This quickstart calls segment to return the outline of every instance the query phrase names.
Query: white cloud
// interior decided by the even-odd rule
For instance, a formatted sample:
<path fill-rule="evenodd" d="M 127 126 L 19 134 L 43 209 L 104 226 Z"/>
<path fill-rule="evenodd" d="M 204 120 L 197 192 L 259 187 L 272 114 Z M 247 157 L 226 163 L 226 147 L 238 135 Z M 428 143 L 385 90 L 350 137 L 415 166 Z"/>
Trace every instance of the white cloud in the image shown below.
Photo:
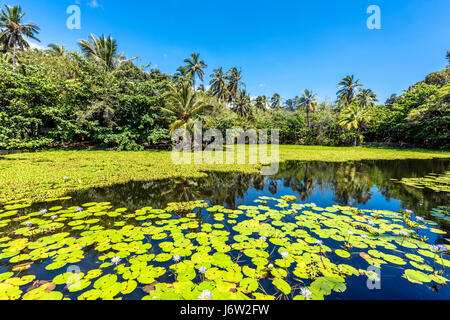
<path fill-rule="evenodd" d="M 37 43 L 33 42 L 29 42 L 30 48 L 31 49 L 35 49 L 40 50 L 42 51 L 47 49 L 43 46 Z"/>
<path fill-rule="evenodd" d="M 102 6 L 98 3 L 98 1 L 97 0 L 91 0 L 88 4 L 88 6 L 92 8 L 97 8 Z"/>

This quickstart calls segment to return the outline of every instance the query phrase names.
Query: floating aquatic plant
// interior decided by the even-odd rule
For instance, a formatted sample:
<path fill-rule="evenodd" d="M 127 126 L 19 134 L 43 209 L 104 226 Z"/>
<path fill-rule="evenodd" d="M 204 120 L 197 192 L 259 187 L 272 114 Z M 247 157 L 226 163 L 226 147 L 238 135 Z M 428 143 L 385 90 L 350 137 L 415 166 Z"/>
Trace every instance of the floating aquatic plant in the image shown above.
<path fill-rule="evenodd" d="M 403 277 L 395 281 L 408 281 L 416 285 L 434 282 L 442 285 L 447 282 L 445 270 L 450 264 L 446 258 L 447 246 L 430 247 L 420 236 L 421 232 L 443 232 L 425 220 L 416 219 L 421 225 L 411 220 L 412 213 L 404 212 L 397 213 L 385 210 L 358 210 L 345 206 L 320 207 L 315 204 L 295 203 L 294 197 L 275 198 L 261 197 L 252 205 L 242 205 L 235 209 L 213 206 L 203 201 L 169 204 L 165 209 L 142 208 L 132 212 L 125 208 L 114 208 L 109 202 L 89 203 L 74 207 L 53 206 L 35 211 L 30 203 L 6 204 L 0 210 L 1 227 L 0 246 L 0 258 L 4 266 L 0 275 L 0 299 L 52 299 L 109 300 L 140 296 L 146 300 L 169 299 L 205 300 L 262 299 L 324 299 L 333 293 L 338 294 L 347 290 L 349 278 L 364 276 L 373 280 L 377 276 L 365 270 L 370 266 L 392 265 L 404 270 Z M 78 273 L 70 272 L 72 266 L 81 266 Z M 199 212 L 205 214 L 209 218 L 201 219 Z M 21 275 L 26 270 L 32 274 Z"/>
<path fill-rule="evenodd" d="M 425 177 L 419 178 L 404 178 L 398 182 L 411 187 L 422 189 L 427 188 L 435 191 L 436 192 L 450 192 L 450 171 L 448 171 L 439 175 L 435 174 L 431 174 Z"/>

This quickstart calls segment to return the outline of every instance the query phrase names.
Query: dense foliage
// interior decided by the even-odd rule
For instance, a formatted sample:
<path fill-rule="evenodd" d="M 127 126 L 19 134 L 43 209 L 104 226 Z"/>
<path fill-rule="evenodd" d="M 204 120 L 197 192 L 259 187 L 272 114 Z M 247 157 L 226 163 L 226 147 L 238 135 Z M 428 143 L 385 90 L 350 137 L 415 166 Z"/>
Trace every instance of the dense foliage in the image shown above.
<path fill-rule="evenodd" d="M 244 85 L 242 70 L 234 67 L 227 71 L 220 68 L 214 70 L 207 90 L 203 81 L 208 66 L 197 53 L 191 55 L 172 77 L 157 70 L 148 71 L 148 66 L 136 66 L 134 62 L 118 52 L 118 45 L 112 36 L 90 37 L 79 42 L 80 53 L 66 51 L 62 45 L 51 44 L 48 51 L 30 50 L 26 37 L 36 39 L 39 26 L 24 22 L 21 7 L 7 7 L 0 15 L 0 84 L 0 148 L 15 149 L 30 149 L 61 146 L 95 146 L 131 150 L 170 145 L 170 135 L 176 127 L 191 129 L 194 120 L 203 120 L 205 128 L 216 128 L 224 131 L 237 127 L 247 129 L 280 129 L 280 143 L 287 144 L 330 145 L 357 145 L 363 142 L 404 143 L 443 148 L 449 148 L 450 98 L 450 67 L 427 76 L 425 80 L 411 87 L 400 96 L 393 95 L 384 105 L 377 105 L 378 99 L 370 89 L 366 89 L 354 76 L 347 76 L 338 85 L 337 99 L 335 104 L 319 103 L 316 94 L 306 89 L 301 96 L 285 100 L 277 92 L 271 97 L 262 96 L 252 99 Z"/>
<path fill-rule="evenodd" d="M 130 63 L 124 64 L 122 68 L 114 73 L 105 73 L 93 62 L 73 53 L 62 56 L 53 56 L 37 51 L 26 51 L 20 57 L 21 64 L 17 68 L 8 63 L 0 63 L 0 72 L 2 76 L 0 80 L 0 146 L 10 148 L 30 148 L 50 145 L 71 144 L 85 142 L 92 144 L 102 144 L 123 149 L 140 149 L 145 146 L 153 145 L 162 139 L 168 139 L 168 118 L 163 116 L 159 107 L 162 102 L 162 93 L 168 82 L 156 72 L 148 73 Z"/>

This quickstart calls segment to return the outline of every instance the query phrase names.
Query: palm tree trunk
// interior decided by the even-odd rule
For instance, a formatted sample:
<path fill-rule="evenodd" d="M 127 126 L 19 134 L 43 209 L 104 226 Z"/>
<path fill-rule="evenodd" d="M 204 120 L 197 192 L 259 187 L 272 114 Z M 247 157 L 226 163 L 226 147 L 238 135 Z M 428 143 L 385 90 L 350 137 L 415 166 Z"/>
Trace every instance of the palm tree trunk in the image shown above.
<path fill-rule="evenodd" d="M 13 66 L 17 65 L 16 64 L 16 57 L 17 51 L 16 42 L 14 42 L 13 53 Z"/>
<path fill-rule="evenodd" d="M 310 129 L 309 113 L 309 107 L 307 107 L 306 111 L 307 117 L 307 121 L 308 129 Z"/>

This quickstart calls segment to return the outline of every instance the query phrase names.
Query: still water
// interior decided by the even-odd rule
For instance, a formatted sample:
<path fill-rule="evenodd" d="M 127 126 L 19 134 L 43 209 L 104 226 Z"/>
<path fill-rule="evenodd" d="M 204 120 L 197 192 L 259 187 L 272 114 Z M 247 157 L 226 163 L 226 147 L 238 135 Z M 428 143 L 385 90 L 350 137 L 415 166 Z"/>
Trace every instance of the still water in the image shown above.
<path fill-rule="evenodd" d="M 338 163 L 310 162 L 287 162 L 280 165 L 279 173 L 275 176 L 267 177 L 237 173 L 225 173 L 209 172 L 207 177 L 199 179 L 175 179 L 163 181 L 135 182 L 104 188 L 89 189 L 68 194 L 72 198 L 59 203 L 65 208 L 89 202 L 110 202 L 114 208 L 127 208 L 130 212 L 146 207 L 165 208 L 168 203 L 204 200 L 211 205 L 217 205 L 236 210 L 239 206 L 254 206 L 257 199 L 264 196 L 278 198 L 288 195 L 294 195 L 298 204 L 315 204 L 323 209 L 335 205 L 356 207 L 361 209 L 398 211 L 407 209 L 424 218 L 437 222 L 436 228 L 446 231 L 446 234 L 425 233 L 429 244 L 449 244 L 450 225 L 444 220 L 439 220 L 429 215 L 432 209 L 449 205 L 449 194 L 425 189 L 417 189 L 396 183 L 398 179 L 423 176 L 433 173 L 439 174 L 450 170 L 450 160 L 407 160 L 403 161 L 369 161 Z M 342 293 L 334 292 L 325 299 L 450 299 L 450 283 L 443 285 L 432 283 L 418 285 L 401 278 L 406 267 L 389 264 L 381 268 L 381 290 L 367 290 L 367 277 L 352 277 L 347 280 L 347 290 Z M 33 266 L 28 273 L 38 275 L 39 279 L 51 278 L 47 271 L 40 266 Z M 213 223 L 208 212 L 200 211 L 201 219 L 205 222 Z M 97 256 L 89 255 L 84 262 L 86 268 L 93 264 Z M 136 292 L 124 298 L 137 299 L 144 297 L 144 292 Z M 26 211 L 37 210 L 49 205 L 44 203 L 34 205 Z M 358 256 L 353 259 L 353 266 L 362 265 L 362 259 Z M 268 294 L 274 294 L 269 285 L 265 288 Z M 1 272 L 5 272 L 8 264 L 4 263 Z M 71 299 L 77 295 L 69 295 Z M 444 275 L 449 278 L 447 271 Z"/>

